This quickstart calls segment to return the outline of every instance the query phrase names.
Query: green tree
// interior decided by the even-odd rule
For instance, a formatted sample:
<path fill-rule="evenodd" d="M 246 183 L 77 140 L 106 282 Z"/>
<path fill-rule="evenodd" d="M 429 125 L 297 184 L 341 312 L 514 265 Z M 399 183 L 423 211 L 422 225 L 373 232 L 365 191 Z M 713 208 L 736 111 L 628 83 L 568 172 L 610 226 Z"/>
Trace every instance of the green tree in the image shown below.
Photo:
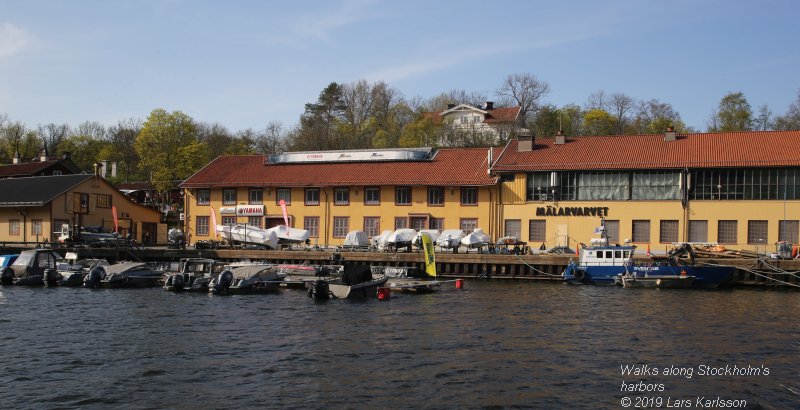
<path fill-rule="evenodd" d="M 147 180 L 159 194 L 155 201 L 163 204 L 169 198 L 168 194 L 178 181 L 185 179 L 207 163 L 209 159 L 208 148 L 199 141 L 197 135 L 197 127 L 192 118 L 179 111 L 170 113 L 162 109 L 155 109 L 149 115 L 136 139 L 134 146 L 140 160 L 139 166 L 145 174 Z"/>
<path fill-rule="evenodd" d="M 399 147 L 414 147 L 435 146 L 437 137 L 437 127 L 429 116 L 421 116 L 421 117 L 407 125 L 403 130 L 400 138 L 398 142 Z"/>
<path fill-rule="evenodd" d="M 94 172 L 94 165 L 100 161 L 108 158 L 101 157 L 101 152 L 110 152 L 103 149 L 110 144 L 106 141 L 102 140 L 92 135 L 80 134 L 72 134 L 63 141 L 59 145 L 62 152 L 70 152 L 72 161 L 82 170 L 86 172 Z"/>
<path fill-rule="evenodd" d="M 585 113 L 583 117 L 583 135 L 608 135 L 612 134 L 616 123 L 614 117 L 604 110 L 596 109 L 592 109 Z"/>
<path fill-rule="evenodd" d="M 748 131 L 753 129 L 753 113 L 750 105 L 747 100 L 741 92 L 727 94 L 721 99 L 718 109 L 714 112 L 710 121 L 708 128 L 710 132 Z"/>
<path fill-rule="evenodd" d="M 345 123 L 345 105 L 342 94 L 342 87 L 333 81 L 320 93 L 317 103 L 309 103 L 305 105 L 305 110 L 300 119 L 300 126 L 297 132 L 290 134 L 291 138 L 290 145 L 292 150 L 331 150 L 347 148 L 340 136 L 341 124 Z"/>

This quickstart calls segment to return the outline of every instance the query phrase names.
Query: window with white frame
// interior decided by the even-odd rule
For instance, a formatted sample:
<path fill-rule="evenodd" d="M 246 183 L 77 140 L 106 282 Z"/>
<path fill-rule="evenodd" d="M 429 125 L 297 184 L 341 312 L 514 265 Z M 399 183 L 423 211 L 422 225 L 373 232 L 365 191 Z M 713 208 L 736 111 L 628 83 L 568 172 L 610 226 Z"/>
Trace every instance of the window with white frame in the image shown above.
<path fill-rule="evenodd" d="M 291 204 L 291 189 L 289 188 L 277 188 L 276 191 L 276 204 L 280 204 L 280 200 L 284 200 L 285 205 L 287 205 L 287 206 Z M 317 202 L 319 198 L 317 196 Z"/>
<path fill-rule="evenodd" d="M 249 204 L 254 205 L 259 205 L 263 204 L 263 190 L 260 188 L 251 188 L 249 191 Z"/>
<path fill-rule="evenodd" d="M 364 232 L 368 237 L 372 237 L 380 235 L 380 217 L 364 217 Z"/>
<path fill-rule="evenodd" d="M 411 187 L 396 187 L 396 205 L 410 205 L 412 200 L 411 195 Z"/>
<path fill-rule="evenodd" d="M 461 205 L 473 206 L 478 204 L 478 191 L 476 187 L 461 187 Z"/>
<path fill-rule="evenodd" d="M 304 217 L 304 229 L 309 231 L 310 237 L 319 238 L 319 225 L 320 217 Z"/>
<path fill-rule="evenodd" d="M 197 201 L 197 205 L 209 205 L 210 203 L 210 190 L 208 189 L 198 189 L 197 192 L 196 197 Z"/>
<path fill-rule="evenodd" d="M 210 217 L 206 216 L 197 216 L 196 219 L 196 234 L 200 236 L 209 236 L 209 223 Z"/>
<path fill-rule="evenodd" d="M 237 200 L 236 197 L 236 189 L 234 188 L 226 188 L 224 189 L 223 190 L 223 204 L 226 205 L 235 205 Z"/>
<path fill-rule="evenodd" d="M 460 220 L 460 228 L 465 234 L 469 234 L 473 232 L 478 226 L 478 219 L 474 218 L 465 218 Z"/>
<path fill-rule="evenodd" d="M 334 189 L 334 205 L 349 205 L 349 187 L 339 187 Z"/>
<path fill-rule="evenodd" d="M 365 205 L 380 205 L 380 187 L 366 187 L 364 193 L 364 197 Z"/>
<path fill-rule="evenodd" d="M 305 205 L 319 205 L 320 201 L 320 192 L 319 188 L 305 188 Z"/>
<path fill-rule="evenodd" d="M 333 217 L 333 238 L 342 238 L 346 237 L 346 236 L 349 231 L 349 217 Z"/>

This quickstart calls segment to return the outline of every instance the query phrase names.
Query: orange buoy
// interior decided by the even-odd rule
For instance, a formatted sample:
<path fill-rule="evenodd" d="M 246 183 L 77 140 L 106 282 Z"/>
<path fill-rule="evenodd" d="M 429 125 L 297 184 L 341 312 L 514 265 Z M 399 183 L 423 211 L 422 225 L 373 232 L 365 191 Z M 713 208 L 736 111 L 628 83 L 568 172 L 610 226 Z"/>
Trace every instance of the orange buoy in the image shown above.
<path fill-rule="evenodd" d="M 462 289 L 463 287 L 463 279 L 456 279 L 455 282 L 456 289 Z"/>
<path fill-rule="evenodd" d="M 378 287 L 377 292 L 378 300 L 390 300 L 391 291 L 389 287 Z"/>

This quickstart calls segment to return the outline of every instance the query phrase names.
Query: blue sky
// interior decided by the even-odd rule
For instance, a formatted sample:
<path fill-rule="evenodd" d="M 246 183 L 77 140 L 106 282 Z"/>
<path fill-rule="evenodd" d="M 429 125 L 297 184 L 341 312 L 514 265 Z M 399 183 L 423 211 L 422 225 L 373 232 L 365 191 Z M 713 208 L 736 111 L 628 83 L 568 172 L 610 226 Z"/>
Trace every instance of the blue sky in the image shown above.
<path fill-rule="evenodd" d="M 108 126 L 129 117 L 144 118 L 155 108 L 180 110 L 199 121 L 220 123 L 234 132 L 245 128 L 262 129 L 274 119 L 289 127 L 297 123 L 306 103 L 314 101 L 329 82 L 384 81 L 408 97 L 430 97 L 452 89 L 493 94 L 509 73 L 531 73 L 552 86 L 544 100 L 560 106 L 569 103 L 584 104 L 590 94 L 602 89 L 608 94 L 621 92 L 640 100 L 655 98 L 673 105 L 688 125 L 703 131 L 718 101 L 727 93 L 742 91 L 754 110 L 766 103 L 775 114 L 783 114 L 800 90 L 800 2 L 794 1 L 466 1 L 388 1 L 366 0 L 300 1 L 231 1 L 145 0 L 89 1 L 0 1 L 0 112 L 31 127 L 52 122 L 76 125 L 84 121 L 98 121 Z"/>

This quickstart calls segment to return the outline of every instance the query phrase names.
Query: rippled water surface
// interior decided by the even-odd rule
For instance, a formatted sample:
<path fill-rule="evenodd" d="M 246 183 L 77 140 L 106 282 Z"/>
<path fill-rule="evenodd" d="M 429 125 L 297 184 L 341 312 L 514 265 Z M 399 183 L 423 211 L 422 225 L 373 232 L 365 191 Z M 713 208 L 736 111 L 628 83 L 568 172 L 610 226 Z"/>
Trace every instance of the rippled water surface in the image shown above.
<path fill-rule="evenodd" d="M 391 300 L 313 302 L 302 291 L 284 290 L 280 294 L 218 297 L 196 294 L 171 294 L 160 289 L 96 290 L 61 288 L 0 288 L 0 405 L 4 408 L 372 408 L 620 408 L 623 397 L 691 398 L 693 408 L 697 397 L 746 400 L 747 408 L 800 408 L 800 292 L 743 289 L 710 291 L 629 289 L 516 282 L 468 281 L 462 291 L 450 286 L 433 295 L 393 295 Z M 693 376 L 621 375 L 620 365 L 691 368 Z M 769 375 L 698 376 L 700 365 L 769 368 Z M 623 383 L 663 384 L 664 392 L 621 393 Z"/>

